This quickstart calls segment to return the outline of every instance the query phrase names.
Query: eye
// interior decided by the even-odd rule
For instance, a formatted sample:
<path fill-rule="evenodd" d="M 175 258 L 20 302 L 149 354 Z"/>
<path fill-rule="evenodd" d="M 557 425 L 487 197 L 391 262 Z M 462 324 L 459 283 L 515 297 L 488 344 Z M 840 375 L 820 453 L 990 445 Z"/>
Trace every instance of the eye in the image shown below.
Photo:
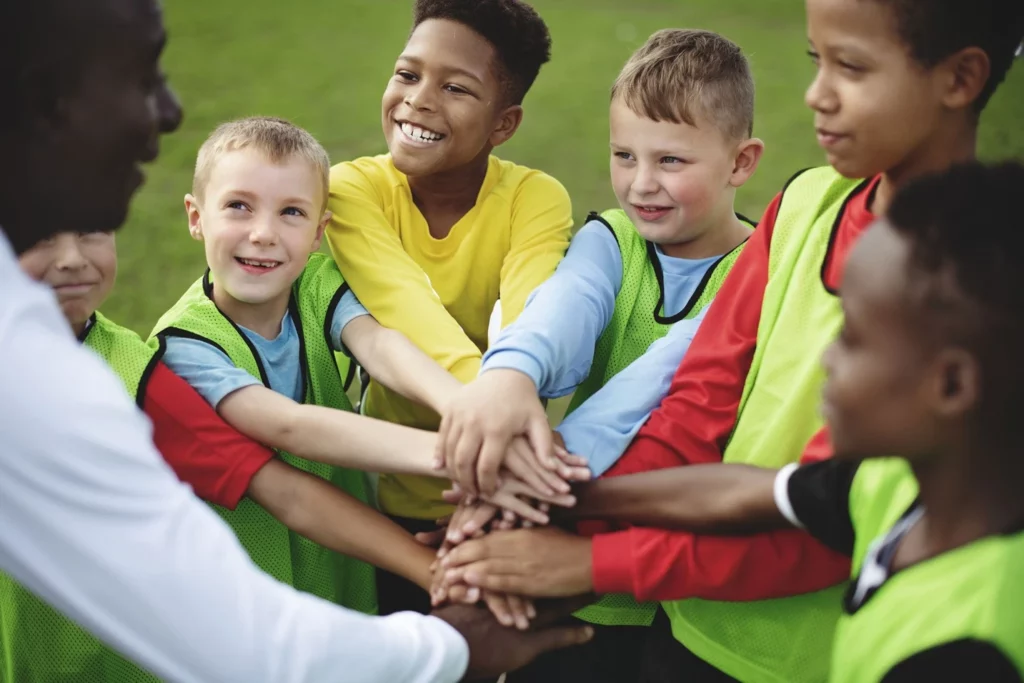
<path fill-rule="evenodd" d="M 687 163 L 685 160 L 678 157 L 672 156 L 665 156 L 660 159 L 660 163 L 673 164 L 682 164 Z"/>
<path fill-rule="evenodd" d="M 282 215 L 297 216 L 302 217 L 306 216 L 306 213 L 300 209 L 296 207 L 287 207 L 281 211 Z"/>
<path fill-rule="evenodd" d="M 395 77 L 405 82 L 412 83 L 418 80 L 417 76 L 411 72 L 404 70 L 400 69 L 395 72 Z"/>
<path fill-rule="evenodd" d="M 807 54 L 815 65 L 820 65 L 820 55 L 816 52 L 812 50 L 807 50 Z"/>
<path fill-rule="evenodd" d="M 237 210 L 247 210 L 248 206 L 244 202 L 235 200 L 227 203 L 226 208 Z"/>
<path fill-rule="evenodd" d="M 616 151 L 612 153 L 614 157 L 624 161 L 633 161 L 634 159 L 630 153 L 620 151 Z"/>
<path fill-rule="evenodd" d="M 468 90 L 460 86 L 453 84 L 447 84 L 444 89 L 454 94 L 462 94 L 466 95 L 471 94 Z"/>
<path fill-rule="evenodd" d="M 864 71 L 864 68 L 841 60 L 838 63 L 840 67 L 850 72 L 855 73 L 860 73 Z"/>

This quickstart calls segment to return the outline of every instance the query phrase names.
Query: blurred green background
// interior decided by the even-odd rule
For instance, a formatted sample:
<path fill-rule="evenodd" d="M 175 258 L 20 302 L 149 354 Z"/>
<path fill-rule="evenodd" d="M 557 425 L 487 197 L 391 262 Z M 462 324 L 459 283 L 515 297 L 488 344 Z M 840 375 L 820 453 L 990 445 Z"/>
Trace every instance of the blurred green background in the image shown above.
<path fill-rule="evenodd" d="M 190 187 L 195 151 L 215 125 L 227 119 L 256 114 L 283 116 L 308 129 L 324 143 L 334 162 L 386 151 L 380 127 L 380 97 L 409 30 L 412 3 L 405 0 L 167 0 L 165 10 L 170 40 L 163 64 L 187 111 L 182 131 L 163 140 L 161 158 L 150 169 L 148 182 L 134 203 L 128 227 L 119 234 L 120 281 L 104 312 L 146 335 L 157 318 L 203 270 L 203 248 L 188 237 L 181 200 Z M 561 180 L 571 193 L 576 219 L 614 204 L 607 177 L 607 91 L 624 60 L 652 31 L 669 26 L 713 29 L 742 45 L 752 62 L 757 86 L 756 134 L 768 145 L 759 171 L 739 194 L 739 211 L 756 218 L 788 177 L 799 168 L 824 163 L 812 134 L 811 115 L 803 104 L 803 92 L 813 73 L 806 51 L 802 1 L 791 0 L 534 0 L 533 4 L 548 23 L 553 39 L 553 56 L 527 98 L 525 120 L 517 135 L 497 152 L 503 157 L 546 171 Z M 980 148 L 986 158 L 1024 155 L 1024 59 L 1019 63 L 984 115 Z"/>

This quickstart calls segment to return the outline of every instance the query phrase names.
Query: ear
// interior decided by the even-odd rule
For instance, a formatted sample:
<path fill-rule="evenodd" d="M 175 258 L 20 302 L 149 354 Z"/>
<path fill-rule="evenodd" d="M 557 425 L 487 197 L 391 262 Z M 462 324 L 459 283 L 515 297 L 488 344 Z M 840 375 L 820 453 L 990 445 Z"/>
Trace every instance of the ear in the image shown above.
<path fill-rule="evenodd" d="M 948 57 L 941 65 L 944 74 L 942 100 L 943 104 L 950 109 L 963 109 L 971 106 L 976 100 L 988 81 L 991 70 L 989 57 L 985 51 L 977 47 L 968 47 Z"/>
<path fill-rule="evenodd" d="M 332 216 L 332 212 L 326 210 L 317 226 L 316 234 L 310 251 L 311 253 L 317 251 L 320 247 L 324 232 Z"/>
<path fill-rule="evenodd" d="M 730 186 L 736 188 L 742 186 L 755 172 L 764 151 L 764 144 L 762 140 L 755 138 L 751 138 L 739 143 L 736 149 L 733 170 L 729 180 Z"/>
<path fill-rule="evenodd" d="M 192 194 L 185 194 L 184 203 L 189 225 L 189 232 L 192 238 L 198 241 L 203 241 L 201 212 L 198 200 Z"/>
<path fill-rule="evenodd" d="M 498 147 L 512 137 L 518 128 L 522 121 L 523 115 L 523 108 L 519 105 L 513 105 L 506 108 L 501 114 L 498 123 L 496 127 L 489 137 L 489 141 L 492 147 Z"/>
<path fill-rule="evenodd" d="M 935 371 L 929 392 L 931 408 L 939 416 L 945 418 L 959 418 L 973 409 L 979 400 L 981 389 L 981 381 L 980 368 L 975 357 L 965 349 L 951 348 L 939 352 L 933 364 Z"/>

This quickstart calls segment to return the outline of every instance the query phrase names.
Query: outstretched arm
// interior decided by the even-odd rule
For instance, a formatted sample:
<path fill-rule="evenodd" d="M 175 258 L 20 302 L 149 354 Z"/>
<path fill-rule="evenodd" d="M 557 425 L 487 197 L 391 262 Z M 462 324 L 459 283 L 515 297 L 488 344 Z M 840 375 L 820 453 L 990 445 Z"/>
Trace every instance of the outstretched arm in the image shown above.
<path fill-rule="evenodd" d="M 429 588 L 431 579 L 430 566 L 434 558 L 434 553 L 389 519 L 326 481 L 292 467 L 277 458 L 269 462 L 252 478 L 247 494 L 290 529 L 331 550 L 358 559 L 406 578 L 425 589 Z"/>

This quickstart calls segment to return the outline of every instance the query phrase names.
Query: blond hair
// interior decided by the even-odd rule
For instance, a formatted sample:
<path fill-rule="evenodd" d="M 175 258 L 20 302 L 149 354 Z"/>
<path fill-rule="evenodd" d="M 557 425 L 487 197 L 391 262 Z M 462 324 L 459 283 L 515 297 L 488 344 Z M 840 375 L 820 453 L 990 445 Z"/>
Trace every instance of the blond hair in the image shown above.
<path fill-rule="evenodd" d="M 714 125 L 731 138 L 742 139 L 750 137 L 753 131 L 754 99 L 754 85 L 748 61 L 736 44 L 715 33 L 701 30 L 665 29 L 655 32 L 630 58 L 616 79 L 611 92 L 612 101 L 618 99 L 638 115 L 657 121 L 668 121 L 696 126 L 699 119 Z"/>
<path fill-rule="evenodd" d="M 272 117 L 250 117 L 224 123 L 218 126 L 202 145 L 198 153 L 193 179 L 192 194 L 201 199 L 214 165 L 220 157 L 227 153 L 248 148 L 252 148 L 266 155 L 272 163 L 280 163 L 296 156 L 310 164 L 321 178 L 322 202 L 321 211 L 325 210 L 328 201 L 330 163 L 328 154 L 321 144 L 307 131 L 285 120 Z"/>

